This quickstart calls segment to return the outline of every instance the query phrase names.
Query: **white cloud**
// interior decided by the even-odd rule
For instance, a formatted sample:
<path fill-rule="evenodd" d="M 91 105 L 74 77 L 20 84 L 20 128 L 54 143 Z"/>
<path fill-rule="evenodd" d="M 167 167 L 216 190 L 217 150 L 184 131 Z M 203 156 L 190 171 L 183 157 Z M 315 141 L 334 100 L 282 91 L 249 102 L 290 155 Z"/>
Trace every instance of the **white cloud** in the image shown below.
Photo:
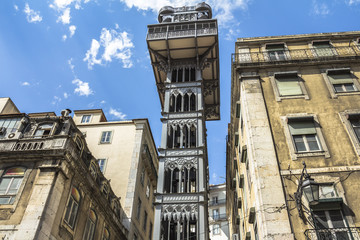
<path fill-rule="evenodd" d="M 68 64 L 69 66 L 73 73 L 75 66 L 72 62 L 73 60 L 71 57 L 68 61 Z"/>
<path fill-rule="evenodd" d="M 57 21 L 60 22 L 62 22 L 64 24 L 69 24 L 70 22 L 71 17 L 70 14 L 70 8 L 66 8 L 61 12 L 63 13 L 59 16 Z"/>
<path fill-rule="evenodd" d="M 103 100 L 99 103 L 101 104 L 105 104 L 106 102 L 107 101 Z"/>
<path fill-rule="evenodd" d="M 133 66 L 133 63 L 131 59 L 132 54 L 131 50 L 134 46 L 127 32 L 119 32 L 113 29 L 109 29 L 103 28 L 100 35 L 100 40 L 92 39 L 91 47 L 87 52 L 85 57 L 83 60 L 88 62 L 88 68 L 91 69 L 96 64 L 102 65 L 105 62 L 110 62 L 114 59 L 119 59 L 122 63 L 124 68 L 129 68 Z M 99 51 L 100 47 L 104 48 L 103 49 L 103 54 L 97 58 Z"/>
<path fill-rule="evenodd" d="M 64 34 L 62 37 L 62 40 L 65 41 L 66 41 L 67 37 L 68 36 Z"/>
<path fill-rule="evenodd" d="M 50 103 L 54 105 L 58 103 L 62 100 L 60 97 L 56 96 L 54 96 L 53 101 Z"/>
<path fill-rule="evenodd" d="M 311 13 L 314 15 L 316 15 L 325 16 L 329 14 L 330 12 L 328 5 L 324 2 L 323 3 L 316 1 L 318 0 L 313 0 L 312 3 L 312 9 Z"/>
<path fill-rule="evenodd" d="M 123 120 L 125 119 L 127 115 L 121 112 L 116 110 L 117 109 L 110 108 L 109 114 L 115 116 L 115 117 L 121 119 L 119 120 Z"/>
<path fill-rule="evenodd" d="M 30 83 L 26 81 L 25 82 L 21 82 L 21 86 L 30 86 Z"/>
<path fill-rule="evenodd" d="M 69 37 L 71 38 L 75 33 L 76 29 L 76 26 L 75 25 L 71 25 L 69 28 L 70 33 Z"/>
<path fill-rule="evenodd" d="M 18 11 L 19 9 L 17 5 L 15 3 L 14 6 L 15 11 Z"/>
<path fill-rule="evenodd" d="M 69 94 L 65 92 L 64 91 L 63 95 L 66 100 L 69 96 Z"/>
<path fill-rule="evenodd" d="M 84 82 L 79 79 L 76 79 L 71 82 L 77 86 L 74 91 L 74 93 L 76 93 L 80 95 L 81 96 L 88 96 L 93 94 L 94 93 L 92 89 L 89 87 L 89 83 L 88 82 Z"/>
<path fill-rule="evenodd" d="M 30 23 L 37 22 L 41 22 L 42 20 L 42 16 L 41 18 L 39 10 L 38 12 L 37 12 L 31 9 L 30 8 L 28 3 L 25 4 L 24 13 L 26 14 L 27 20 Z"/>
<path fill-rule="evenodd" d="M 360 3 L 360 0 L 349 0 L 348 3 L 350 5 L 356 4 Z"/>

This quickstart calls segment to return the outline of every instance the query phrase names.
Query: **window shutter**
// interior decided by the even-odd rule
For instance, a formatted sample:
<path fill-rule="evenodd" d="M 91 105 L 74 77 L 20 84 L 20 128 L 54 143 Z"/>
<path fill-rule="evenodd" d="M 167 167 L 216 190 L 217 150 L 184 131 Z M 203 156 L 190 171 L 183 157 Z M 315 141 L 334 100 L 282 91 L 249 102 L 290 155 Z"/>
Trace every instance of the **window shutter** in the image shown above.
<path fill-rule="evenodd" d="M 289 128 L 291 135 L 297 135 L 312 134 L 316 134 L 316 131 L 315 126 L 313 121 L 305 121 L 303 122 L 293 122 L 289 123 Z"/>
<path fill-rule="evenodd" d="M 239 144 L 239 134 L 237 131 L 235 134 L 235 146 L 238 146 Z"/>
<path fill-rule="evenodd" d="M 240 118 L 240 113 L 241 115 L 240 110 L 240 104 L 239 100 L 236 104 L 236 118 Z"/>
<path fill-rule="evenodd" d="M 233 190 L 234 189 L 236 188 L 236 178 L 233 178 L 232 181 L 232 186 L 231 184 Z"/>
<path fill-rule="evenodd" d="M 241 174 L 239 180 L 239 188 L 243 188 L 244 182 L 244 176 L 245 175 Z"/>
<path fill-rule="evenodd" d="M 240 216 L 238 214 L 236 217 L 236 225 L 240 225 Z"/>
<path fill-rule="evenodd" d="M 249 219 L 248 220 L 250 224 L 253 224 L 255 220 L 255 207 L 251 207 L 249 211 Z"/>
<path fill-rule="evenodd" d="M 239 209 L 242 207 L 242 200 L 240 196 L 237 200 L 237 205 Z"/>
<path fill-rule="evenodd" d="M 243 163 L 245 163 L 247 158 L 247 147 L 245 144 L 242 148 L 241 161 Z"/>
<path fill-rule="evenodd" d="M 277 78 L 276 81 L 279 91 L 281 96 L 302 95 L 303 94 L 299 84 L 298 77 L 293 77 L 295 78 Z"/>
<path fill-rule="evenodd" d="M 238 158 L 234 157 L 234 168 L 237 169 L 238 169 L 237 163 L 237 159 Z"/>
<path fill-rule="evenodd" d="M 353 83 L 353 80 L 350 73 L 348 74 L 329 74 L 328 77 L 331 83 L 334 84 L 342 84 Z"/>

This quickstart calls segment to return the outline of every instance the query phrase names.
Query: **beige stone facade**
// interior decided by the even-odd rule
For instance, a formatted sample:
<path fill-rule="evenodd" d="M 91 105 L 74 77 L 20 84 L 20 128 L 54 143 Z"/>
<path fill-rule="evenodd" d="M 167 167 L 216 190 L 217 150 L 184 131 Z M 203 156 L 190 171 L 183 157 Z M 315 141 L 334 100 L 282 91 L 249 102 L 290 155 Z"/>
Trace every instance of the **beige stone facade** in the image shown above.
<path fill-rule="evenodd" d="M 126 121 L 107 121 L 106 117 L 101 109 L 96 110 L 84 110 L 74 111 L 74 121 L 78 127 L 86 137 L 85 138 L 91 151 L 97 159 L 102 171 L 106 177 L 111 181 L 111 185 L 116 195 L 120 197 L 121 204 L 124 208 L 127 218 L 124 222 L 129 231 L 128 239 L 152 239 L 154 216 L 153 200 L 157 182 L 158 156 L 150 128 L 149 123 L 147 119 L 137 119 Z"/>
<path fill-rule="evenodd" d="M 89 240 L 98 239 L 127 239 L 128 232 L 122 223 L 125 214 L 117 197 L 114 193 L 110 183 L 101 172 L 82 135 L 69 115 L 70 110 L 64 110 L 61 116 L 56 116 L 52 113 L 45 113 L 28 115 L 23 113 L 0 114 L 0 125 L 1 129 L 0 142 L 0 238 L 8 240 L 59 239 L 85 239 Z M 14 105 L 12 109 L 17 109 Z"/>
<path fill-rule="evenodd" d="M 360 215 L 359 189 L 360 170 L 359 165 L 360 127 L 360 47 L 359 43 L 360 32 L 343 32 L 341 33 L 311 34 L 269 37 L 245 38 L 237 40 L 232 60 L 231 120 L 227 145 L 227 209 L 230 219 L 230 232 L 234 239 L 359 239 Z M 308 173 L 320 186 L 320 199 L 316 205 L 310 205 L 303 196 L 299 211 L 294 194 L 297 190 L 301 172 L 303 168 L 302 162 L 306 163 Z"/>

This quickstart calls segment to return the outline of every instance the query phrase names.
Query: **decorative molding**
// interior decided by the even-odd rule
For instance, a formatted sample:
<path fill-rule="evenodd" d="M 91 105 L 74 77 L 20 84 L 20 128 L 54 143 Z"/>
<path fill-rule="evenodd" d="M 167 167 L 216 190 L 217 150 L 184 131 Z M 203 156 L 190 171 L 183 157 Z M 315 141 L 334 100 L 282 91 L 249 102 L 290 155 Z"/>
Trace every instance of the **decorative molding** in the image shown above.
<path fill-rule="evenodd" d="M 163 196 L 163 202 L 166 203 L 177 203 L 194 202 L 198 202 L 198 196 L 190 195 L 171 195 L 169 196 Z"/>
<path fill-rule="evenodd" d="M 197 167 L 198 163 L 198 158 L 196 157 L 180 157 L 178 158 L 167 158 L 164 160 L 165 164 L 165 169 L 169 169 L 173 170 L 173 169 L 177 168 L 181 170 L 184 168 L 190 169 L 194 167 L 195 169 L 199 168 Z"/>
<path fill-rule="evenodd" d="M 210 106 L 205 106 L 205 117 L 208 118 L 214 117 L 218 116 L 218 114 L 216 110 L 217 110 L 217 106 L 216 105 L 212 105 Z"/>
<path fill-rule="evenodd" d="M 198 209 L 197 204 L 164 204 L 162 208 L 162 213 L 161 215 L 162 219 L 167 220 L 181 221 L 182 220 L 196 220 L 198 217 Z"/>
<path fill-rule="evenodd" d="M 211 82 L 204 81 L 203 84 L 204 88 L 203 92 L 204 98 L 209 95 L 210 95 L 214 94 L 215 90 L 219 88 L 219 82 L 217 81 L 209 81 Z"/>
<path fill-rule="evenodd" d="M 168 125 L 180 125 L 181 127 L 185 125 L 190 125 L 194 124 L 196 128 L 197 124 L 197 120 L 196 118 L 194 119 L 176 119 L 168 120 Z"/>
<path fill-rule="evenodd" d="M 191 155 L 195 155 L 202 154 L 202 153 L 196 150 L 167 150 L 166 152 L 166 156 L 176 156 Z"/>

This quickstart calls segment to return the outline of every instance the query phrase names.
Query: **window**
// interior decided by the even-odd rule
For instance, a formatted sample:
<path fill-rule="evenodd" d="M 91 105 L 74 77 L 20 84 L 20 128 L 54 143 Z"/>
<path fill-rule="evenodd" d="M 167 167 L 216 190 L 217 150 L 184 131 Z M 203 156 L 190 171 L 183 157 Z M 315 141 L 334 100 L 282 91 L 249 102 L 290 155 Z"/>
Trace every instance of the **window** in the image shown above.
<path fill-rule="evenodd" d="M 148 180 L 146 188 L 146 195 L 148 199 L 150 196 L 150 183 Z"/>
<path fill-rule="evenodd" d="M 269 60 L 272 61 L 281 61 L 286 60 L 285 49 L 285 45 L 283 44 L 267 44 L 266 47 L 267 52 Z"/>
<path fill-rule="evenodd" d="M 218 220 L 219 218 L 219 209 L 213 209 L 213 218 L 214 220 Z"/>
<path fill-rule="evenodd" d="M 320 57 L 325 57 L 332 56 L 336 55 L 336 51 L 332 46 L 330 42 L 331 41 L 314 41 L 312 45 L 314 49 L 315 56 Z"/>
<path fill-rule="evenodd" d="M 90 173 L 95 180 L 97 179 L 97 167 L 95 163 L 93 162 L 91 162 L 89 170 L 90 170 Z"/>
<path fill-rule="evenodd" d="M 178 125 L 171 126 L 171 124 L 168 128 L 167 145 L 168 148 L 189 148 L 196 147 L 196 128 L 194 124 L 190 124 L 192 125 L 186 125 L 182 126 Z"/>
<path fill-rule="evenodd" d="M 212 204 L 218 204 L 218 196 L 213 196 L 212 199 Z"/>
<path fill-rule="evenodd" d="M 141 210 L 141 206 L 142 202 L 141 202 L 140 198 L 138 198 L 137 213 L 137 219 L 140 219 Z"/>
<path fill-rule="evenodd" d="M 352 115 L 349 119 L 351 126 L 354 132 L 358 142 L 360 142 L 360 115 Z"/>
<path fill-rule="evenodd" d="M 13 167 L 8 169 L 7 169 L 3 174 L 0 181 L 0 204 L 13 204 L 15 200 L 20 187 L 24 177 L 26 169 L 22 167 Z"/>
<path fill-rule="evenodd" d="M 360 155 L 360 110 L 347 110 L 344 112 L 340 112 L 339 114 L 341 119 L 344 124 L 353 146 L 358 155 Z"/>
<path fill-rule="evenodd" d="M 146 168 L 142 167 L 140 177 L 140 182 L 142 186 L 144 186 L 145 174 L 145 169 Z"/>
<path fill-rule="evenodd" d="M 150 221 L 149 234 L 149 240 L 153 239 L 152 238 L 152 233 L 153 225 Z"/>
<path fill-rule="evenodd" d="M 71 193 L 68 201 L 65 214 L 64 221 L 71 229 L 74 229 L 76 219 L 80 202 L 81 198 L 81 196 L 78 190 L 74 187 L 72 187 Z"/>
<path fill-rule="evenodd" d="M 214 224 L 213 227 L 213 235 L 216 235 L 220 234 L 220 225 L 218 224 Z"/>
<path fill-rule="evenodd" d="M 37 128 L 34 134 L 34 138 L 38 138 L 47 137 L 51 134 L 52 126 L 53 128 L 53 123 L 43 123 L 45 124 L 40 124 Z"/>
<path fill-rule="evenodd" d="M 304 81 L 299 75 L 298 72 L 277 72 L 279 73 L 269 74 L 270 81 L 273 87 L 273 88 L 275 95 L 277 101 L 281 101 L 282 99 L 293 98 L 300 98 L 309 99 L 309 96 L 306 89 Z"/>
<path fill-rule="evenodd" d="M 91 115 L 83 115 L 81 121 L 81 123 L 90 123 L 91 117 Z"/>
<path fill-rule="evenodd" d="M 295 160 L 299 157 L 304 157 L 319 156 L 323 155 L 327 158 L 330 157 L 324 138 L 321 131 L 321 127 L 316 116 L 312 114 L 299 113 L 297 114 L 289 114 L 288 117 L 282 117 L 282 122 L 284 125 L 285 135 L 290 151 L 291 158 Z"/>
<path fill-rule="evenodd" d="M 172 83 L 181 82 L 192 82 L 196 80 L 196 73 L 195 68 L 184 67 L 184 68 L 173 69 L 172 71 L 171 80 Z"/>
<path fill-rule="evenodd" d="M 87 221 L 84 232 L 83 239 L 84 240 L 93 240 L 94 236 L 97 219 L 96 213 L 91 209 L 89 212 L 88 218 Z"/>
<path fill-rule="evenodd" d="M 341 210 L 324 210 L 322 211 L 313 211 L 313 217 L 315 226 L 317 231 L 317 235 L 319 236 L 319 239 L 352 239 L 350 236 L 349 231 L 345 228 L 347 228 L 347 224 L 344 218 L 343 214 Z"/>
<path fill-rule="evenodd" d="M 148 215 L 146 211 L 144 213 L 143 230 L 146 231 L 147 221 L 147 219 Z"/>
<path fill-rule="evenodd" d="M 102 238 L 102 240 L 110 240 L 110 232 L 109 231 L 105 226 Z"/>
<path fill-rule="evenodd" d="M 103 182 L 102 191 L 105 196 L 106 200 L 108 198 L 109 194 L 109 187 L 107 183 Z"/>
<path fill-rule="evenodd" d="M 111 139 L 112 131 L 106 131 L 102 132 L 102 134 L 100 143 L 110 143 L 111 141 Z"/>
<path fill-rule="evenodd" d="M 98 159 L 98 164 L 101 172 L 104 173 L 106 164 L 106 159 L 104 158 L 100 159 Z"/>
<path fill-rule="evenodd" d="M 327 75 L 328 79 L 332 86 L 335 93 L 339 93 L 354 92 L 358 91 L 358 88 L 355 86 L 354 81 L 356 81 L 353 76 L 350 72 L 349 70 L 339 70 L 331 71 L 329 70 Z"/>
<path fill-rule="evenodd" d="M 138 240 L 138 237 L 135 233 L 133 239 L 134 240 Z"/>
<path fill-rule="evenodd" d="M 313 120 L 311 119 L 306 120 L 302 119 L 292 119 L 289 123 L 289 127 L 293 140 L 295 146 L 296 152 L 304 152 L 321 151 L 321 148 L 320 143 L 317 137 L 317 134 L 315 126 Z"/>
<path fill-rule="evenodd" d="M 21 118 L 10 118 L 5 119 L 0 119 L 0 130 L 1 128 L 0 134 L 0 138 L 4 137 L 6 134 L 7 133 L 12 133 L 16 131 L 20 124 L 21 120 Z"/>

